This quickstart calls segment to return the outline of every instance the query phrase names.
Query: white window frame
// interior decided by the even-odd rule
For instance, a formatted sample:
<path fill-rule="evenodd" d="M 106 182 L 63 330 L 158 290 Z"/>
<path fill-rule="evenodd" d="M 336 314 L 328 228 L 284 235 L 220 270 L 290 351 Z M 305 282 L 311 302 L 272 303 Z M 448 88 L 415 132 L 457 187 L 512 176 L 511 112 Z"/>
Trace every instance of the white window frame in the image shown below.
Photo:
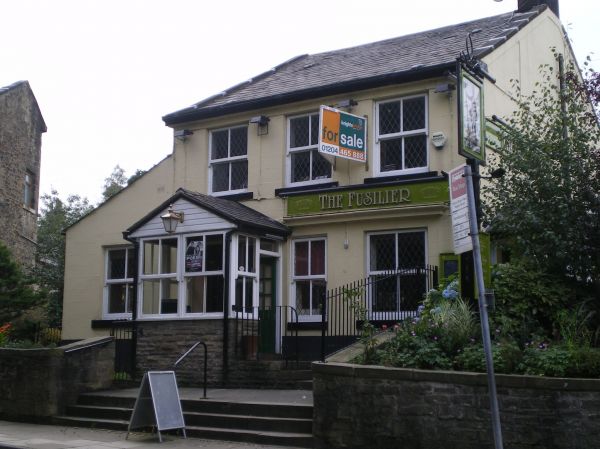
<path fill-rule="evenodd" d="M 324 183 L 331 182 L 333 174 L 326 178 L 312 179 L 312 152 L 313 150 L 318 152 L 318 138 L 316 144 L 311 145 L 310 143 L 312 139 L 312 127 L 310 124 L 313 116 L 316 116 L 316 120 L 319 120 L 319 112 L 314 112 L 290 116 L 287 119 L 287 129 L 286 146 L 287 150 L 286 165 L 286 185 L 291 187 L 320 184 Z M 306 181 L 292 182 L 292 155 L 295 153 L 307 152 L 307 151 L 311 153 L 310 160 L 311 179 Z M 291 131 L 291 121 L 302 117 L 309 117 L 309 137 L 308 141 L 309 145 L 300 147 L 290 147 Z"/>
<path fill-rule="evenodd" d="M 419 232 L 424 234 L 424 266 L 428 266 L 428 236 L 427 229 L 423 228 L 418 228 L 414 229 L 397 229 L 381 231 L 369 232 L 367 233 L 365 254 L 366 258 L 366 268 L 367 278 L 378 275 L 384 274 L 390 271 L 398 270 L 399 261 L 398 254 L 398 235 L 402 234 Z M 395 255 L 394 268 L 383 270 L 371 270 L 371 241 L 370 237 L 376 235 L 389 235 L 394 234 L 394 247 Z M 368 296 L 368 310 L 371 311 L 371 315 L 374 320 L 385 319 L 385 315 L 388 313 L 397 311 L 388 311 L 372 312 L 372 301 L 371 292 L 369 289 Z M 407 274 L 413 270 L 406 270 Z M 401 313 L 401 310 L 398 303 L 398 308 Z"/>
<path fill-rule="evenodd" d="M 204 232 L 202 233 L 194 233 L 182 235 L 181 234 L 178 249 L 179 266 L 181 267 L 180 296 L 180 315 L 183 317 L 222 317 L 224 312 L 206 312 L 206 296 L 207 282 L 204 283 L 204 297 L 205 299 L 203 312 L 186 312 L 185 307 L 187 303 L 187 296 L 186 279 L 192 277 L 200 277 L 217 276 L 219 275 L 223 277 L 223 287 L 225 287 L 225 265 L 226 261 L 225 252 L 225 232 Z M 203 261 L 202 263 L 203 271 L 195 272 L 187 272 L 185 269 L 185 246 L 187 239 L 203 236 Z M 206 237 L 216 235 L 221 236 L 222 242 L 222 266 L 221 270 L 205 270 L 206 266 Z M 183 248 L 180 252 L 179 248 Z"/>
<path fill-rule="evenodd" d="M 232 178 L 231 173 L 232 162 L 244 161 L 248 164 L 248 139 L 246 143 L 246 154 L 241 156 L 230 156 L 231 148 L 231 131 L 234 129 L 245 128 L 248 133 L 248 124 L 243 125 L 232 126 L 211 130 L 209 133 L 208 160 L 208 191 L 211 195 L 216 196 L 228 195 L 240 193 L 244 193 L 248 191 L 249 177 L 249 166 L 247 164 L 246 183 L 246 187 L 241 189 L 231 189 L 231 182 Z M 224 131 L 228 131 L 228 157 L 219 159 L 212 159 L 213 132 L 214 133 Z M 216 165 L 228 164 L 229 170 L 229 175 L 228 179 L 229 185 L 229 189 L 221 191 L 213 191 L 213 170 Z"/>
<path fill-rule="evenodd" d="M 210 232 L 202 232 L 183 234 L 176 236 L 163 235 L 140 239 L 139 245 L 138 278 L 138 291 L 137 295 L 138 303 L 138 317 L 141 319 L 162 319 L 185 318 L 217 318 L 222 317 L 224 312 L 199 312 L 187 313 L 185 309 L 187 302 L 187 298 L 186 277 L 221 275 L 225 278 L 225 267 L 226 259 L 225 254 L 226 248 L 224 231 L 212 231 Z M 185 251 L 183 250 L 187 238 L 202 236 L 205 237 L 219 235 L 222 239 L 222 269 L 218 270 L 191 272 L 185 272 Z M 177 283 L 177 313 L 161 313 L 151 314 L 144 314 L 143 309 L 143 280 L 160 280 L 162 279 L 175 279 Z M 144 252 L 144 245 L 146 241 L 151 241 L 160 240 L 162 246 L 162 240 L 167 240 L 175 238 L 177 242 L 176 272 L 172 273 L 143 274 Z M 158 266 L 159 272 L 162 262 L 162 252 L 159 248 Z M 203 270 L 206 266 L 206 246 L 203 253 Z M 204 286 L 206 293 L 206 282 Z"/>
<path fill-rule="evenodd" d="M 375 150 L 373 155 L 374 163 L 374 176 L 389 176 L 422 173 L 429 171 L 429 165 L 430 161 L 429 152 L 429 137 L 428 94 L 416 94 L 418 95 L 405 96 L 397 98 L 379 101 L 375 103 Z M 404 166 L 404 137 L 424 135 L 425 139 L 426 164 L 425 166 L 406 169 L 404 168 L 398 170 L 381 171 L 381 141 L 402 138 L 402 165 Z M 425 127 L 420 129 L 381 135 L 379 131 L 380 105 L 388 103 L 401 102 L 400 117 L 401 126 L 403 122 L 402 115 L 404 110 L 403 101 L 415 98 L 424 98 L 424 121 Z"/>
<path fill-rule="evenodd" d="M 296 295 L 296 281 L 310 281 L 310 310 L 312 311 L 313 298 L 312 297 L 312 281 L 324 281 L 326 293 L 327 291 L 327 257 L 328 253 L 326 236 L 317 236 L 313 237 L 301 237 L 291 240 L 291 261 L 290 265 L 291 271 L 291 281 L 290 296 L 292 299 L 292 303 L 296 309 L 299 322 L 320 322 L 322 319 L 322 314 L 315 315 L 311 314 L 307 315 L 303 315 L 298 312 L 298 307 Z M 311 250 L 313 241 L 324 241 L 324 274 L 314 275 L 310 275 L 311 267 Z M 296 255 L 296 243 L 300 243 L 302 242 L 308 242 L 308 275 L 295 275 Z"/>
<path fill-rule="evenodd" d="M 123 246 L 119 247 L 108 247 L 104 249 L 105 254 L 104 269 L 103 309 L 103 319 L 132 319 L 132 313 L 127 311 L 129 304 L 133 301 L 134 297 L 130 297 L 129 287 L 134 285 L 134 277 L 117 279 L 109 279 L 109 269 L 110 253 L 113 251 L 120 251 L 125 250 L 125 264 L 124 273 L 127 277 L 129 261 L 129 253 L 135 250 L 133 246 Z M 109 313 L 109 300 L 110 286 L 116 284 L 125 284 L 126 299 L 125 306 L 125 312 L 119 313 Z"/>
<path fill-rule="evenodd" d="M 258 298 L 258 287 L 260 252 L 260 240 L 258 237 L 245 234 L 237 234 L 234 239 L 235 249 L 232 259 L 235 263 L 232 302 L 236 306 L 237 294 L 237 281 L 240 277 L 246 279 L 251 279 L 252 297 L 252 313 L 247 312 L 245 301 L 246 293 L 246 283 L 243 284 L 242 303 L 242 310 L 238 310 L 237 313 L 242 313 L 247 317 L 252 317 L 257 316 Z M 249 246 L 249 239 L 254 239 L 254 271 L 252 272 L 247 270 L 250 255 L 248 250 Z M 239 260 L 239 245 L 240 237 L 246 238 L 245 247 L 246 255 L 244 265 L 240 265 Z"/>

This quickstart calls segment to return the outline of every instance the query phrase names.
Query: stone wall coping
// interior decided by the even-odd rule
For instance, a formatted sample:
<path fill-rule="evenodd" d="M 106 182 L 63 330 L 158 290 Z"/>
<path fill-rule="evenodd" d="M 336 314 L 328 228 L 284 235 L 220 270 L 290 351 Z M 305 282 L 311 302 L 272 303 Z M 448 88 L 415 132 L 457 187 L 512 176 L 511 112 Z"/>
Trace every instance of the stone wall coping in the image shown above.
<path fill-rule="evenodd" d="M 115 337 L 103 336 L 101 337 L 95 337 L 71 343 L 63 346 L 51 348 L 0 348 L 0 351 L 6 351 L 6 353 L 12 352 L 24 356 L 39 356 L 43 355 L 52 356 L 59 356 L 68 351 L 71 351 L 88 347 L 110 343 Z"/>
<path fill-rule="evenodd" d="M 314 374 L 328 375 L 340 377 L 357 377 L 368 379 L 402 380 L 406 381 L 423 382 L 449 383 L 487 387 L 487 374 L 455 371 L 431 370 L 425 370 L 368 365 L 360 365 L 345 363 L 333 363 L 313 362 L 312 367 Z M 566 378 L 558 378 L 517 375 L 495 374 L 497 387 L 570 391 L 600 391 L 600 379 Z"/>

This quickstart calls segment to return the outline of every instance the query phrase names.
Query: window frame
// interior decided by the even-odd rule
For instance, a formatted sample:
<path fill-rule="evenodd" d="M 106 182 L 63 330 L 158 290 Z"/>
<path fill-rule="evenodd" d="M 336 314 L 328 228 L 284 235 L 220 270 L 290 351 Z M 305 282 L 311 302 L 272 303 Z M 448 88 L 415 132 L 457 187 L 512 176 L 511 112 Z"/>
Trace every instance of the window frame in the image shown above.
<path fill-rule="evenodd" d="M 327 292 L 327 257 L 328 253 L 326 236 L 314 236 L 310 237 L 299 237 L 291 240 L 291 261 L 290 265 L 291 271 L 291 287 L 290 296 L 297 312 L 298 322 L 318 322 L 322 321 L 322 314 L 300 314 L 296 294 L 297 290 L 296 281 L 309 281 L 310 301 L 310 309 L 311 313 L 313 309 L 313 300 L 312 296 L 313 290 L 313 281 L 322 281 L 325 285 L 325 292 Z M 313 241 L 323 241 L 324 246 L 323 257 L 324 273 L 316 275 L 310 274 L 311 268 L 311 249 Z M 308 275 L 296 275 L 296 243 L 301 243 L 308 242 L 308 252 L 307 256 L 308 264 Z"/>
<path fill-rule="evenodd" d="M 258 305 L 258 290 L 260 251 L 260 238 L 256 236 L 240 233 L 235 236 L 235 253 L 232 258 L 235 262 L 234 277 L 234 285 L 232 302 L 234 306 L 234 313 L 243 313 L 246 317 L 255 316 L 256 309 Z M 242 291 L 242 308 L 238 310 L 237 297 L 237 283 L 240 278 L 243 278 Z M 245 238 L 245 250 L 244 265 L 240 265 L 240 256 L 239 252 L 240 238 Z M 253 271 L 249 271 L 248 267 L 250 259 L 249 249 L 250 245 L 250 239 L 254 240 Z M 251 305 L 249 306 L 245 301 L 246 297 L 247 282 L 250 282 L 251 288 Z M 240 270 L 243 266 L 244 270 Z M 251 307 L 249 312 L 248 307 Z"/>
<path fill-rule="evenodd" d="M 398 240 L 398 235 L 418 232 L 423 234 L 423 245 L 424 267 L 428 266 L 428 230 L 425 228 L 412 228 L 410 229 L 394 229 L 388 230 L 367 232 L 365 245 L 366 269 L 367 278 L 369 279 L 373 276 L 382 275 L 390 272 L 399 270 Z M 377 235 L 391 235 L 394 234 L 394 267 L 389 269 L 377 270 L 371 270 L 371 237 Z M 368 296 L 368 309 L 373 319 L 384 319 L 390 312 L 395 313 L 402 312 L 399 300 L 396 311 L 373 311 L 373 300 L 371 291 L 369 289 Z M 406 268 L 402 273 L 410 274 L 415 271 Z"/>
<path fill-rule="evenodd" d="M 385 176 L 406 175 L 419 173 L 423 173 L 429 171 L 430 158 L 429 143 L 429 105 L 428 101 L 429 97 L 427 93 L 421 93 L 377 101 L 374 106 L 375 107 L 374 116 L 375 117 L 374 128 L 375 143 L 373 157 L 374 161 L 373 166 L 374 176 Z M 386 134 L 380 134 L 380 106 L 384 104 L 391 103 L 400 102 L 401 106 L 400 119 L 401 127 L 403 125 L 404 101 L 417 98 L 424 98 L 424 128 L 419 129 Z M 405 138 L 422 135 L 425 137 L 425 153 L 426 163 L 423 167 L 405 168 L 404 146 Z M 381 168 L 381 141 L 392 140 L 402 138 L 402 169 L 384 171 Z"/>
<path fill-rule="evenodd" d="M 37 199 L 36 198 L 36 175 L 30 170 L 28 168 L 25 172 L 24 183 L 23 202 L 23 206 L 27 209 L 34 211 L 36 210 Z"/>
<path fill-rule="evenodd" d="M 248 124 L 241 124 L 209 130 L 208 155 L 208 191 L 210 195 L 217 196 L 228 195 L 248 192 L 249 178 L 248 142 Z M 231 131 L 234 129 L 239 129 L 244 127 L 246 130 L 246 151 L 245 155 L 239 156 L 231 156 Z M 228 131 L 228 155 L 226 158 L 214 159 L 212 154 L 213 146 L 213 134 L 221 131 Z M 246 187 L 241 189 L 232 189 L 231 186 L 232 175 L 231 177 L 232 164 L 241 161 L 246 161 Z M 228 178 L 228 190 L 214 191 L 213 187 L 214 173 L 214 167 L 218 165 L 224 165 L 227 164 L 229 169 Z"/>
<path fill-rule="evenodd" d="M 318 136 L 317 139 L 317 143 L 311 145 L 312 131 L 311 120 L 316 119 L 319 124 L 319 112 L 313 112 L 309 113 L 299 114 L 287 117 L 286 155 L 286 186 L 291 187 L 304 186 L 327 183 L 332 181 L 333 177 L 333 166 L 331 169 L 331 175 L 326 178 L 322 178 L 314 179 L 312 172 L 313 150 L 318 153 Z M 291 121 L 302 117 L 309 117 L 309 136 L 308 141 L 309 145 L 300 147 L 291 147 L 291 138 L 292 134 L 291 129 Z M 292 166 L 293 154 L 302 153 L 304 152 L 309 152 L 310 156 L 310 179 L 306 181 L 293 182 L 292 177 Z"/>
<path fill-rule="evenodd" d="M 130 277 L 109 279 L 109 269 L 110 253 L 113 251 L 120 251 L 125 250 L 125 264 L 124 273 L 126 277 L 128 273 L 129 253 L 135 251 L 134 246 L 126 245 L 128 246 L 108 247 L 104 248 L 104 276 L 103 299 L 103 319 L 132 319 L 132 312 L 127 312 L 128 304 L 133 310 L 133 301 L 135 293 L 130 296 L 129 286 L 134 286 L 134 277 Z M 126 294 L 125 305 L 125 312 L 111 313 L 109 312 L 110 288 L 111 285 L 119 285 L 123 283 L 126 287 L 125 290 Z"/>

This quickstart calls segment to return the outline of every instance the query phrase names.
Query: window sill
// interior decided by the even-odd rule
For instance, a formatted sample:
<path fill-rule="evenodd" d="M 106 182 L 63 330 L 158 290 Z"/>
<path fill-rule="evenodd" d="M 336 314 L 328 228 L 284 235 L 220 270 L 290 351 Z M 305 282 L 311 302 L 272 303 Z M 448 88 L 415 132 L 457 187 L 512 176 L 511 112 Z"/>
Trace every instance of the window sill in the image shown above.
<path fill-rule="evenodd" d="M 275 190 L 275 196 L 281 197 L 285 197 L 293 195 L 315 192 L 332 188 L 338 187 L 339 183 L 336 181 L 331 182 L 311 184 L 299 186 L 280 188 Z"/>
<path fill-rule="evenodd" d="M 438 172 L 432 171 L 427 172 L 408 174 L 399 174 L 388 176 L 381 175 L 379 176 L 364 179 L 364 184 L 373 185 L 391 183 L 395 183 L 405 181 L 413 181 L 426 179 L 431 178 L 439 178 Z"/>
<path fill-rule="evenodd" d="M 240 193 L 224 194 L 217 193 L 213 193 L 211 194 L 213 197 L 225 199 L 234 201 L 238 201 L 249 200 L 253 199 L 253 192 L 244 192 Z"/>
<path fill-rule="evenodd" d="M 116 318 L 112 319 L 92 320 L 91 323 L 91 329 L 108 329 L 117 326 L 121 325 L 125 325 L 132 322 L 130 318 Z"/>

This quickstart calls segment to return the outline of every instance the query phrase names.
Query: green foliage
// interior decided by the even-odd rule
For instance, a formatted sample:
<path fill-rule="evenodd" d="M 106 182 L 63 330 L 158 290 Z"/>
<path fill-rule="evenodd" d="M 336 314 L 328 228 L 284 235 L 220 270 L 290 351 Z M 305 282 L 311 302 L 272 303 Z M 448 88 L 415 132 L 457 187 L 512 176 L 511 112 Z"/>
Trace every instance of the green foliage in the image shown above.
<path fill-rule="evenodd" d="M 131 185 L 132 183 L 144 175 L 147 171 L 148 170 L 145 170 L 137 169 L 134 174 L 130 176 L 127 180 L 127 186 Z"/>
<path fill-rule="evenodd" d="M 509 264 L 502 264 L 495 267 L 493 278 L 496 306 L 496 314 L 504 317 L 504 327 L 508 327 L 512 332 L 526 338 L 540 329 L 546 334 L 550 335 L 553 329 L 555 317 L 566 307 L 570 299 L 570 291 L 564 284 L 561 278 L 542 272 L 537 266 L 523 262 L 518 262 Z"/>
<path fill-rule="evenodd" d="M 89 205 L 88 200 L 77 195 L 70 195 L 65 202 L 60 199 L 57 191 L 53 190 L 50 194 L 45 194 L 41 196 L 40 216 L 38 220 L 38 235 L 37 264 L 34 272 L 38 285 L 48 292 L 47 315 L 49 325 L 55 326 L 60 324 L 62 317 L 62 305 L 64 277 L 64 266 L 65 238 L 63 230 L 91 211 L 93 207 Z"/>
<path fill-rule="evenodd" d="M 41 301 L 42 297 L 41 293 L 35 290 L 32 285 L 32 281 L 25 275 L 17 264 L 12 258 L 10 251 L 0 241 L 0 323 L 6 323 L 18 317 L 25 311 L 35 306 Z"/>
<path fill-rule="evenodd" d="M 362 289 L 344 289 L 343 296 L 344 301 L 348 302 L 352 311 L 356 319 L 362 322 L 359 340 L 363 345 L 364 349 L 360 362 L 366 364 L 370 363 L 373 359 L 375 354 L 376 340 L 375 336 L 378 331 L 376 327 L 368 320 L 368 310 L 359 298 L 362 292 Z"/>
<path fill-rule="evenodd" d="M 503 342 L 498 342 L 492 345 L 492 355 L 495 373 L 514 373 L 520 363 L 522 356 L 521 351 L 516 343 L 508 341 Z M 486 372 L 486 363 L 483 345 L 481 343 L 470 345 L 466 347 L 458 354 L 454 360 L 455 368 L 459 370 L 478 372 Z"/>
<path fill-rule="evenodd" d="M 113 169 L 112 173 L 104 180 L 104 184 L 102 194 L 105 201 L 119 192 L 128 185 L 128 180 L 125 175 L 125 171 L 117 164 Z"/>
<path fill-rule="evenodd" d="M 560 90 L 556 65 L 544 65 L 541 70 L 541 81 L 537 83 L 533 92 L 525 95 L 515 83 L 518 108 L 508 121 L 510 126 L 506 131 L 506 144 L 502 153 L 490 165 L 491 170 L 500 166 L 506 170 L 506 176 L 493 180 L 483 187 L 484 209 L 494 237 L 503 241 L 513 255 L 530 261 L 542 271 L 561 278 L 566 277 L 585 285 L 600 284 L 600 127 L 589 101 L 590 93 L 575 67 L 567 66 L 564 90 Z M 598 84 L 591 83 L 589 88 L 598 90 Z"/>
<path fill-rule="evenodd" d="M 556 346 L 554 347 L 527 348 L 523 353 L 523 359 L 519 369 L 525 374 L 539 376 L 560 377 L 565 377 L 569 370 L 572 360 L 571 352 L 565 348 Z"/>

